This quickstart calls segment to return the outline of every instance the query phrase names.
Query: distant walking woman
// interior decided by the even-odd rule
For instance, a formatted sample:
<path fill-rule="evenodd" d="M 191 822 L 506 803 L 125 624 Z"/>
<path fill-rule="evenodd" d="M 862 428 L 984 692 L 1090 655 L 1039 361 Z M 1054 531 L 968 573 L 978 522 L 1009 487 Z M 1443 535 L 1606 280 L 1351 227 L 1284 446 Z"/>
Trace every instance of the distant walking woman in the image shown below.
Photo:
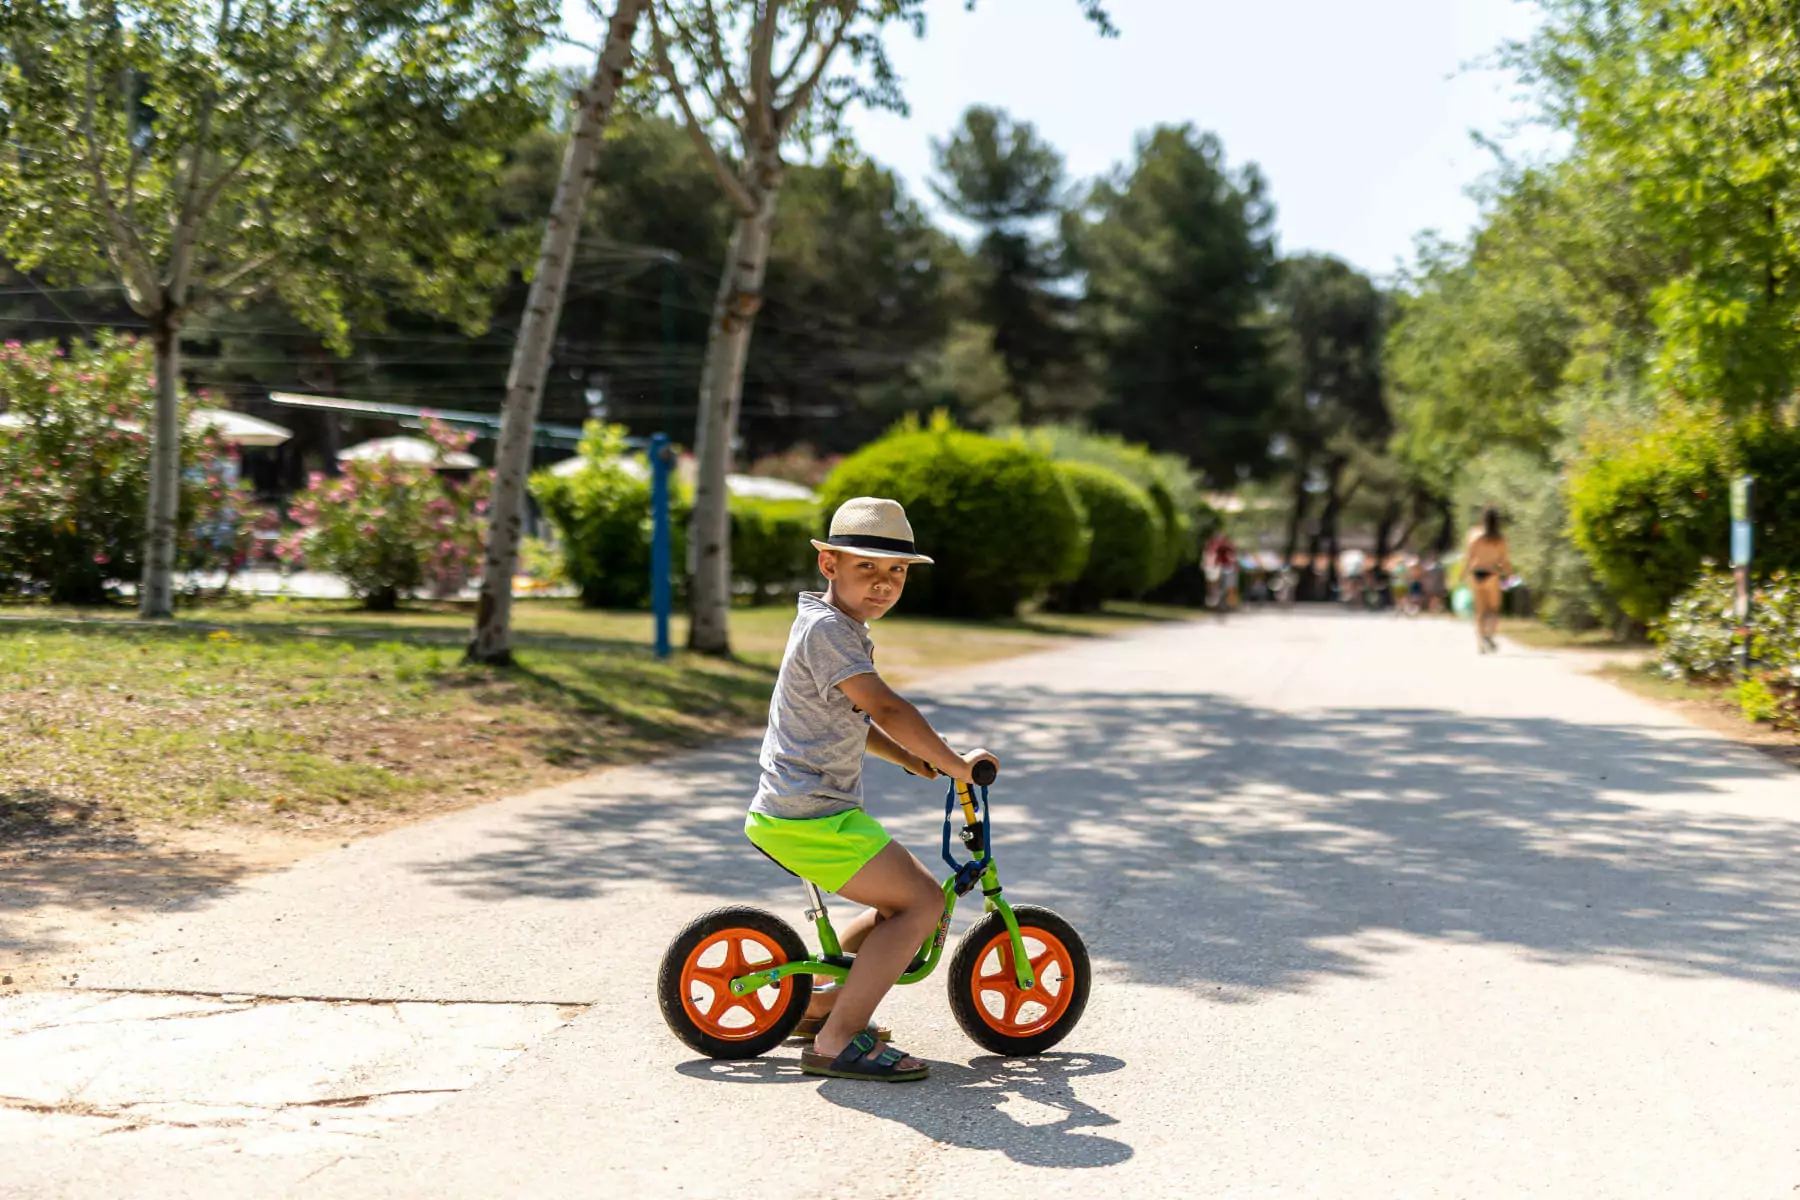
<path fill-rule="evenodd" d="M 1471 587 L 1475 604 L 1475 619 L 1479 653 L 1497 651 L 1494 635 L 1498 627 L 1502 603 L 1502 582 L 1512 571 L 1508 544 L 1502 532 L 1498 510 L 1489 506 L 1484 511 L 1481 527 L 1471 533 L 1463 558 L 1461 580 Z"/>

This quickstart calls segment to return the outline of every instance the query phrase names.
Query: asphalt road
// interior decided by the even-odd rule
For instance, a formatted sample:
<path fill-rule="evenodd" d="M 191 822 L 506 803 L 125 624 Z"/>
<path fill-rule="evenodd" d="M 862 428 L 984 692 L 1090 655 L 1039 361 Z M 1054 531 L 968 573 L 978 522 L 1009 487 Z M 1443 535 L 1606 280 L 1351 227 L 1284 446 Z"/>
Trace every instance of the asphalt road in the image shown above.
<path fill-rule="evenodd" d="M 802 894 L 737 832 L 756 768 L 749 741 L 492 805 L 352 845 L 155 923 L 143 937 L 82 968 L 78 988 L 0 1002 L 0 1195 L 27 1197 L 701 1197 L 791 1193 L 844 1196 L 1790 1197 L 1800 1186 L 1800 774 L 1682 722 L 1545 653 L 1477 657 L 1466 626 L 1383 617 L 1271 614 L 1215 623 L 1145 625 L 1142 633 L 931 682 L 928 715 L 957 742 L 988 744 L 1006 763 L 995 797 L 997 852 L 1010 899 L 1054 906 L 1085 934 L 1097 971 L 1087 1017 L 1064 1045 L 1040 1059 L 997 1060 L 969 1042 L 951 1019 L 941 977 L 896 992 L 881 1012 L 904 1048 L 935 1063 L 926 1084 L 880 1085 L 802 1077 L 793 1048 L 739 1065 L 698 1060 L 661 1025 L 651 988 L 662 945 L 690 917 L 725 901 L 763 901 L 799 926 Z M 870 810 L 933 863 L 942 791 L 880 765 L 871 768 Z"/>

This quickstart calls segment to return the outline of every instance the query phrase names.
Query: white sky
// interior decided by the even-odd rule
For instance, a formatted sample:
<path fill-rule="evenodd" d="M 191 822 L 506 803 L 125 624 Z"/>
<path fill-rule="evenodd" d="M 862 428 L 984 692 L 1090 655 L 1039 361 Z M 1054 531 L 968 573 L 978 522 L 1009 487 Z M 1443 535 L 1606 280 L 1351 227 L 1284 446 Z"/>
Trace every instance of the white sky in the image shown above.
<path fill-rule="evenodd" d="M 918 198 L 930 204 L 931 139 L 944 137 L 969 104 L 990 103 L 1032 123 L 1062 152 L 1075 179 L 1101 174 L 1130 159 L 1135 135 L 1159 123 L 1191 122 L 1220 135 L 1232 165 L 1255 160 L 1269 181 L 1283 253 L 1324 250 L 1380 275 L 1409 259 L 1415 234 L 1430 228 L 1457 237 L 1469 229 L 1478 212 L 1465 190 L 1492 166 L 1490 154 L 1472 143 L 1470 131 L 1504 135 L 1522 111 L 1511 76 L 1474 65 L 1506 39 L 1530 32 L 1537 14 L 1529 0 L 1109 0 L 1121 37 L 1103 41 L 1080 16 L 1076 0 L 982 0 L 975 14 L 964 12 L 963 0 L 929 0 L 926 39 L 892 34 L 889 45 L 913 110 L 909 118 L 862 112 L 851 118 L 857 142 L 871 157 L 898 171 Z M 1534 130 L 1512 144 L 1542 151 L 1552 141 Z M 592 38 L 595 23 L 571 11 L 571 33 Z"/>

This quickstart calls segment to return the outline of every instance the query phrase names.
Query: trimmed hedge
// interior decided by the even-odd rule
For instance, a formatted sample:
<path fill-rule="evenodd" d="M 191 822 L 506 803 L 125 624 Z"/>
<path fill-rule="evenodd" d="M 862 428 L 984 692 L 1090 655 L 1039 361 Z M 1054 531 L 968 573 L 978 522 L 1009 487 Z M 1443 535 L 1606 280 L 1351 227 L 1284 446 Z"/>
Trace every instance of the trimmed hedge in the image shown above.
<path fill-rule="evenodd" d="M 1219 517 L 1204 500 L 1193 466 L 1179 455 L 1155 453 L 1144 445 L 1128 442 L 1116 435 L 1096 433 L 1072 425 L 1050 425 L 1008 431 L 1007 436 L 1019 440 L 1059 462 L 1083 462 L 1108 469 L 1146 491 L 1159 518 L 1160 543 L 1158 563 L 1152 589 L 1163 586 L 1185 567 L 1198 565 L 1200 547 L 1219 523 Z"/>
<path fill-rule="evenodd" d="M 1747 473 L 1756 475 L 1756 562 L 1759 571 L 1800 570 L 1800 523 L 1791 515 L 1800 511 L 1800 429 L 1760 417 L 1734 425 L 1713 412 L 1672 409 L 1641 433 L 1591 436 L 1571 472 L 1568 491 L 1571 530 L 1578 545 L 1628 614 L 1646 622 L 1660 618 L 1710 559 L 1723 560 L 1729 553 L 1729 487 L 1732 477 Z"/>
<path fill-rule="evenodd" d="M 921 552 L 936 559 L 936 567 L 915 566 L 905 606 L 938 614 L 991 617 L 1013 615 L 1019 604 L 1057 583 L 1077 579 L 1084 564 L 1084 527 L 1081 512 L 1063 479 L 1045 456 L 1023 445 L 961 430 L 939 415 L 926 428 L 909 421 L 841 462 L 821 487 L 821 526 L 842 502 L 861 495 L 895 499 L 905 507 Z"/>
<path fill-rule="evenodd" d="M 580 590 L 583 605 L 604 608 L 647 608 L 650 601 L 650 482 L 622 466 L 623 429 L 591 427 L 580 451 L 587 462 L 579 472 L 564 476 L 541 470 L 529 481 L 532 493 L 558 531 L 566 578 Z M 809 543 L 819 527 L 819 506 L 807 501 L 778 500 L 732 495 L 729 499 L 733 580 L 751 585 L 753 602 L 760 603 L 784 586 L 804 586 L 816 577 L 816 553 Z M 686 489 L 678 486 L 671 491 L 672 555 L 679 593 L 692 500 Z"/>
<path fill-rule="evenodd" d="M 1064 611 L 1098 611 L 1106 599 L 1140 596 L 1160 581 L 1158 575 L 1166 558 L 1162 522 L 1150 495 L 1112 470 L 1088 462 L 1057 462 L 1057 471 L 1078 497 L 1085 512 L 1092 541 L 1086 563 L 1078 578 L 1051 588 L 1049 605 Z"/>
<path fill-rule="evenodd" d="M 799 589 L 814 580 L 817 574 L 817 553 L 809 540 L 819 534 L 820 514 L 818 505 L 806 500 L 775 500 L 733 495 L 728 501 L 731 526 L 731 565 L 733 577 L 752 585 L 752 603 L 761 604 L 785 588 Z"/>
<path fill-rule="evenodd" d="M 650 482 L 623 468 L 617 455 L 623 449 L 618 431 L 610 430 L 582 441 L 584 468 L 564 477 L 543 470 L 531 476 L 530 490 L 558 532 L 567 577 L 579 590 L 583 606 L 602 608 L 645 608 L 650 603 Z M 671 496 L 673 559 L 678 574 L 685 557 L 686 500 L 676 488 Z"/>

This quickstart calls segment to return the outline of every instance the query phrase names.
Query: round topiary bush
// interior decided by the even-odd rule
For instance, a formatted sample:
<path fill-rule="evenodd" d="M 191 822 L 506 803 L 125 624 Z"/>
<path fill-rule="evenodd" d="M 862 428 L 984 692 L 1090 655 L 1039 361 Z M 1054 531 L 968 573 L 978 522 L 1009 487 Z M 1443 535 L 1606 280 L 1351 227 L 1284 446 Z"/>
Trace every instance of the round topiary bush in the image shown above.
<path fill-rule="evenodd" d="M 1157 583 L 1164 556 L 1162 521 L 1149 494 L 1108 468 L 1081 462 L 1058 462 L 1055 467 L 1082 503 L 1092 538 L 1086 563 L 1078 577 L 1052 588 L 1049 604 L 1064 611 L 1097 611 L 1106 599 L 1140 596 Z"/>
<path fill-rule="evenodd" d="M 822 525 L 843 501 L 859 496 L 889 497 L 905 506 L 920 551 L 934 558 L 937 565 L 915 567 L 904 605 L 911 609 L 948 615 L 1000 616 L 1013 614 L 1020 603 L 1080 574 L 1085 529 L 1074 499 L 1048 458 L 1024 446 L 961 430 L 939 417 L 927 429 L 908 423 L 842 461 L 823 484 L 820 497 Z"/>

